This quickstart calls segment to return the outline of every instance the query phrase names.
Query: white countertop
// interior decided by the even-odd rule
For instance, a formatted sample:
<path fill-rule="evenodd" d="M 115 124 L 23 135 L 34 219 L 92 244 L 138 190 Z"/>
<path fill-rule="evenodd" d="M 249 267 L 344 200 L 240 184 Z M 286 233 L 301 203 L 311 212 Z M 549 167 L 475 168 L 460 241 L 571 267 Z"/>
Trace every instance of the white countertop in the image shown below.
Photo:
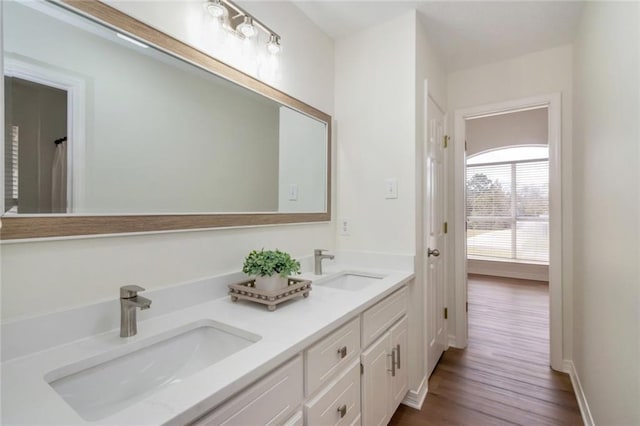
<path fill-rule="evenodd" d="M 118 329 L 7 361 L 2 364 L 2 424 L 56 424 L 63 425 L 94 424 L 105 425 L 182 424 L 195 418 L 222 402 L 290 358 L 333 329 L 343 324 L 407 283 L 413 276 L 413 272 L 380 270 L 359 267 L 333 266 L 320 278 L 311 274 L 303 274 L 298 277 L 319 281 L 346 270 L 385 274 L 385 278 L 359 291 L 348 291 L 313 285 L 309 298 L 297 298 L 277 307 L 275 311 L 269 312 L 265 306 L 244 301 L 233 303 L 228 296 L 139 322 L 137 336 L 120 339 Z M 215 321 L 261 336 L 259 341 L 179 382 L 165 386 L 143 400 L 99 421 L 89 422 L 80 417 L 44 379 L 48 373 L 83 360 L 104 354 L 202 320 Z"/>

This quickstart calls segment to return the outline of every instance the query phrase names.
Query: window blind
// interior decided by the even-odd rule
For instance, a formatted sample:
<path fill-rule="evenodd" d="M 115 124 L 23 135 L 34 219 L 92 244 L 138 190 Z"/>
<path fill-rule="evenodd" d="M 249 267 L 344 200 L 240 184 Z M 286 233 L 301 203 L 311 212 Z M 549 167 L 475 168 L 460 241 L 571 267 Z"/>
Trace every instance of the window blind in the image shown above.
<path fill-rule="evenodd" d="M 549 263 L 549 239 L 548 160 L 540 160 L 508 161 L 493 163 L 468 165 L 466 174 L 467 192 L 466 200 L 467 220 L 467 253 L 470 258 L 494 258 Z"/>

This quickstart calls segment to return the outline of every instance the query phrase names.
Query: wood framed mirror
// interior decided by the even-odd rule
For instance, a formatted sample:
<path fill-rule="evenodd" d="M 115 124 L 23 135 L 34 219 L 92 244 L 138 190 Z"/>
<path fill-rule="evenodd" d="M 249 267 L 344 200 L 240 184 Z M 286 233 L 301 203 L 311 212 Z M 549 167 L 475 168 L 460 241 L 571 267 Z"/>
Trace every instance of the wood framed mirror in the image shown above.
<path fill-rule="evenodd" d="M 8 240 L 167 231 L 331 221 L 331 117 L 326 114 L 102 2 L 85 0 L 64 0 L 59 3 L 38 2 L 29 6 L 9 1 L 3 3 L 5 106 L 5 194 L 0 239 Z M 58 92 L 65 92 L 67 105 L 74 104 L 61 117 L 67 128 L 51 125 L 46 137 L 41 123 L 37 133 L 43 148 L 29 148 L 30 129 L 17 100 L 28 97 L 25 93 L 38 93 L 38 99 L 51 99 Z M 73 63 L 75 57 L 86 55 L 69 43 L 88 44 L 86 65 Z M 118 33 L 150 47 L 140 51 L 115 37 Z M 89 70 L 90 66 L 118 79 L 107 83 Z M 48 165 L 30 176 L 27 161 Z M 47 181 L 38 176 L 51 176 L 50 181 L 32 190 L 26 185 L 31 181 Z M 140 67 L 131 71 L 123 70 L 118 61 Z M 61 154 L 66 160 L 61 175 L 58 161 Z M 58 145 L 69 146 L 64 154 L 57 152 Z M 106 49 L 102 50 L 89 43 L 93 39 Z M 197 128 L 203 131 L 195 136 L 190 132 Z M 204 98 L 215 87 L 217 91 Z M 230 115 L 234 110 L 240 118 Z"/>

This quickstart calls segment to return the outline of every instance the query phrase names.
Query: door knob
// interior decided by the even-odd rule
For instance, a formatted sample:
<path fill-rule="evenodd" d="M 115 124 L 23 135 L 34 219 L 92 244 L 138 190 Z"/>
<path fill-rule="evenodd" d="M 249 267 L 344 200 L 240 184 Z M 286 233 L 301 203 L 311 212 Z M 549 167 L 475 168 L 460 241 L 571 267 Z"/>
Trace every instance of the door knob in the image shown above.
<path fill-rule="evenodd" d="M 437 257 L 441 254 L 440 253 L 438 249 L 433 249 L 428 248 L 427 252 L 428 256 L 429 257 L 433 256 Z"/>

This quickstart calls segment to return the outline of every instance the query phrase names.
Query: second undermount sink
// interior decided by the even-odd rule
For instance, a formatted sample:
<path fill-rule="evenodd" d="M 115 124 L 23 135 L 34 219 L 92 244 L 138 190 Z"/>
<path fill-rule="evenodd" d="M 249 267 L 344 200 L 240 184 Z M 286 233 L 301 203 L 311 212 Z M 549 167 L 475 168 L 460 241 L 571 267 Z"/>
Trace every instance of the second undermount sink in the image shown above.
<path fill-rule="evenodd" d="M 121 410 L 147 397 L 160 389 L 183 380 L 189 376 L 210 366 L 258 341 L 260 336 L 210 321 L 193 323 L 155 338 L 151 338 L 132 344 L 132 348 L 125 353 L 112 353 L 97 359 L 80 362 L 49 373 L 45 378 L 52 388 L 84 419 L 90 421 L 100 420 Z"/>
<path fill-rule="evenodd" d="M 359 291 L 365 289 L 371 285 L 381 281 L 386 276 L 382 275 L 360 272 L 345 272 L 333 277 L 313 283 L 315 285 L 349 291 Z"/>

